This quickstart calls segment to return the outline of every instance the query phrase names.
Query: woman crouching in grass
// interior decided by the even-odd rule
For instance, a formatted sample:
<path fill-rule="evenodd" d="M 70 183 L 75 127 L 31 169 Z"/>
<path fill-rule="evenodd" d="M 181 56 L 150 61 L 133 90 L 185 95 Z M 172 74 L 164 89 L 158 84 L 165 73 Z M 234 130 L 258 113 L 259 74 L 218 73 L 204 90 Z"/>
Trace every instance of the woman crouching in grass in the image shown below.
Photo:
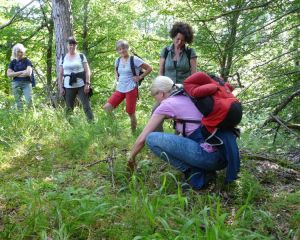
<path fill-rule="evenodd" d="M 225 130 L 217 133 L 218 137 L 222 139 L 223 145 L 216 147 L 206 143 L 201 133 L 201 120 L 203 116 L 196 107 L 189 97 L 182 94 L 177 94 L 176 86 L 170 78 L 162 76 L 158 76 L 153 82 L 151 88 L 151 94 L 155 99 L 160 104 L 154 112 L 152 116 L 133 146 L 128 164 L 128 169 L 133 170 L 136 165 L 136 157 L 143 147 L 145 143 L 155 155 L 169 163 L 178 170 L 184 173 L 186 181 L 193 189 L 198 190 L 204 187 L 208 181 L 208 176 L 215 175 L 215 171 L 223 169 L 228 165 L 231 180 L 236 179 L 236 173 L 232 174 L 232 166 L 228 164 L 228 158 L 233 157 L 239 162 L 238 148 L 236 142 L 236 138 L 233 132 Z M 176 121 L 176 130 L 186 137 L 173 134 L 158 132 L 152 132 L 163 120 L 168 118 L 188 120 L 193 120 L 195 121 L 182 123 L 182 121 Z"/>

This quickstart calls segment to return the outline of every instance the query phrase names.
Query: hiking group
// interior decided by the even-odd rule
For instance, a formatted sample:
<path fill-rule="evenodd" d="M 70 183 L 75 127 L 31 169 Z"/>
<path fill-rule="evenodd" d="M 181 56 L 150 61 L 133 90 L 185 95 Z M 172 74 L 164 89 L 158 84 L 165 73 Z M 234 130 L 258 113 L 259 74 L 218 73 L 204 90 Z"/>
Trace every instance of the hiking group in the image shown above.
<path fill-rule="evenodd" d="M 150 119 L 138 137 L 131 151 L 127 166 L 130 171 L 134 170 L 137 164 L 136 157 L 145 144 L 158 157 L 167 162 L 175 168 L 183 173 L 188 187 L 198 190 L 206 186 L 211 179 L 215 179 L 217 170 L 226 169 L 225 183 L 230 183 L 236 179 L 240 168 L 240 160 L 238 147 L 236 141 L 239 131 L 235 128 L 242 119 L 242 106 L 232 93 L 233 88 L 228 82 L 224 82 L 222 78 L 197 71 L 197 56 L 195 50 L 186 45 L 193 42 L 193 30 L 187 23 L 177 22 L 172 27 L 170 33 L 173 43 L 163 48 L 160 55 L 159 70 L 159 76 L 154 79 L 150 88 L 151 94 L 156 100 Z M 137 56 L 129 56 L 129 44 L 124 39 L 116 42 L 116 50 L 120 56 L 115 60 L 114 68 L 117 84 L 116 89 L 108 99 L 103 108 L 107 112 L 112 112 L 124 99 L 126 103 L 126 111 L 130 119 L 131 129 L 134 133 L 137 126 L 136 109 L 139 83 L 153 70 L 150 65 Z M 58 80 L 59 92 L 65 99 L 67 116 L 73 111 L 75 100 L 77 96 L 81 102 L 88 121 L 93 121 L 94 117 L 89 98 L 92 93 L 91 87 L 90 69 L 85 55 L 77 52 L 77 42 L 74 37 L 68 37 L 67 42 L 67 54 L 61 56 L 59 63 L 60 69 Z M 23 93 L 28 107 L 32 106 L 32 88 L 34 81 L 31 62 L 25 55 L 25 47 L 21 44 L 16 44 L 12 51 L 12 60 L 9 65 L 7 75 L 12 78 L 12 88 L 18 110 L 23 108 L 21 98 Z M 173 119 L 176 132 L 172 134 L 163 132 L 163 123 L 165 119 Z"/>

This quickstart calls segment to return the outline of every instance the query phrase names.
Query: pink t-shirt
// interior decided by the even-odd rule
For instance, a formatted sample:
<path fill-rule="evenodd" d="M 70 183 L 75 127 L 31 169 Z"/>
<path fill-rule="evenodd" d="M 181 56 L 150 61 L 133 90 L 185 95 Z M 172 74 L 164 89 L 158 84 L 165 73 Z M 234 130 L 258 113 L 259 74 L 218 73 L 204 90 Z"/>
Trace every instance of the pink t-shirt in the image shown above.
<path fill-rule="evenodd" d="M 168 99 L 164 99 L 154 112 L 153 114 L 156 115 L 164 115 L 170 118 L 178 119 L 191 120 L 199 120 L 199 124 L 195 123 L 186 123 L 186 127 L 185 131 L 187 136 L 194 132 L 200 126 L 200 122 L 203 116 L 196 107 L 189 97 L 182 95 L 175 95 L 177 96 L 173 96 L 166 98 Z M 183 132 L 183 124 L 179 123 L 176 123 L 176 130 L 181 133 Z"/>

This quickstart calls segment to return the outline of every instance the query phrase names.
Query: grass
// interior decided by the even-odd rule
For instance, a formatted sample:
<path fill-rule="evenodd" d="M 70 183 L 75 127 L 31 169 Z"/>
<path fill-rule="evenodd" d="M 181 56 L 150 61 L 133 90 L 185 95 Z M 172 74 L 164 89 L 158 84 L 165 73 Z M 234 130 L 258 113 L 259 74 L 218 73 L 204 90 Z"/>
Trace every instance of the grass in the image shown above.
<path fill-rule="evenodd" d="M 179 173 L 168 167 L 162 171 L 162 162 L 145 149 L 139 157 L 139 170 L 132 176 L 125 170 L 129 151 L 136 137 L 130 133 L 129 120 L 119 108 L 112 118 L 107 116 L 102 112 L 96 112 L 96 121 L 91 124 L 87 123 L 81 109 L 75 111 L 70 124 L 65 118 L 62 110 L 45 108 L 36 112 L 18 113 L 8 110 L 1 110 L 0 117 L 0 239 L 172 239 L 296 239 L 299 234 L 300 215 L 299 210 L 300 201 L 299 188 L 290 193 L 281 191 L 274 197 L 266 182 L 273 185 L 275 176 L 269 173 L 263 180 L 257 177 L 249 170 L 252 163 L 250 159 L 244 160 L 239 180 L 229 186 L 224 186 L 220 177 L 217 184 L 217 191 L 203 191 L 199 194 L 194 192 L 182 192 Z M 114 155 L 113 173 L 106 162 L 100 162 L 91 166 L 89 164 Z M 144 125 L 147 120 L 143 115 L 143 109 L 139 113 L 140 124 Z M 244 146 L 250 138 L 242 139 Z M 230 196 L 224 198 L 224 191 Z"/>

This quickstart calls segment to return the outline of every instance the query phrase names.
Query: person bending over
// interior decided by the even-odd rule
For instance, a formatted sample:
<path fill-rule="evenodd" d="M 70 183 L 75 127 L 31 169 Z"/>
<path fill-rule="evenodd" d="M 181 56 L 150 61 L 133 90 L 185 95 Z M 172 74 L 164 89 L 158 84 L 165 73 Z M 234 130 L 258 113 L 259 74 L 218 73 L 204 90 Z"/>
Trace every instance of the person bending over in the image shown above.
<path fill-rule="evenodd" d="M 203 116 L 198 110 L 190 98 L 182 94 L 177 94 L 176 86 L 170 78 L 163 76 L 159 76 L 153 82 L 151 89 L 151 94 L 160 104 L 154 112 L 152 116 L 133 146 L 128 163 L 128 169 L 133 170 L 136 165 L 136 157 L 146 143 L 149 149 L 158 157 L 169 163 L 178 170 L 183 173 L 187 181 L 193 189 L 198 190 L 204 187 L 208 180 L 208 175 L 214 175 L 216 170 L 224 169 L 227 165 L 227 173 L 226 182 L 230 182 L 236 179 L 239 168 L 240 159 L 235 135 L 230 131 L 224 130 L 217 133 L 218 137 L 222 140 L 223 144 L 219 146 L 213 146 L 205 142 L 201 132 L 201 126 L 200 122 Z M 169 118 L 175 119 L 176 123 L 176 130 L 182 135 L 178 135 L 153 131 L 163 120 Z"/>

